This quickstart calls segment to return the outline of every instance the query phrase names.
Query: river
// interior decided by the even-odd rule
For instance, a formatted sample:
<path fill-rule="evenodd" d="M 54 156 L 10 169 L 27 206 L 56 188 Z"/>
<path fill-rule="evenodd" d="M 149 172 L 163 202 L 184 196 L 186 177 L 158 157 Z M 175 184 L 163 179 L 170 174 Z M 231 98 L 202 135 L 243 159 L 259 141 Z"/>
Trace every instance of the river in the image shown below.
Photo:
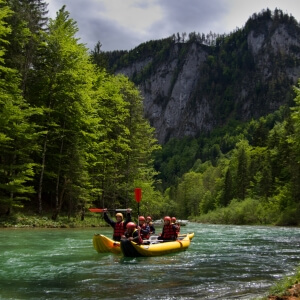
<path fill-rule="evenodd" d="M 120 255 L 96 253 L 92 245 L 92 237 L 96 232 L 112 237 L 112 228 L 66 229 L 0 229 L 0 299 L 149 299 L 252 299 L 266 295 L 271 285 L 284 276 L 293 274 L 300 261 L 300 228 L 269 227 L 257 226 L 238 226 L 206 225 L 191 223 L 181 228 L 181 232 L 196 232 L 188 251 L 158 257 L 138 258 L 125 258 Z"/>

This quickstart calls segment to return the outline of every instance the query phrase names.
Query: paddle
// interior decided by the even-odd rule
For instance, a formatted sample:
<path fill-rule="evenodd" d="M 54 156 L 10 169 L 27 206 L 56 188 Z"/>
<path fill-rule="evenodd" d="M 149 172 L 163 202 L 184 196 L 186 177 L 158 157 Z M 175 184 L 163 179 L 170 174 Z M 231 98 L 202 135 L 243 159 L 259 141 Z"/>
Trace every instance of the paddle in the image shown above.
<path fill-rule="evenodd" d="M 142 196 L 142 189 L 140 188 L 135 188 L 134 192 L 135 194 L 135 199 L 138 204 L 138 217 L 139 215 L 139 204 L 141 200 Z"/>
<path fill-rule="evenodd" d="M 141 200 L 142 196 L 142 189 L 140 188 L 135 188 L 134 192 L 135 196 L 135 199 L 138 204 L 138 219 L 137 223 L 139 227 L 139 204 Z M 140 237 L 140 231 L 138 232 L 139 234 Z"/>
<path fill-rule="evenodd" d="M 105 211 L 112 211 L 125 212 L 128 210 L 126 209 L 111 209 L 95 208 L 89 208 L 89 210 L 90 212 L 101 213 Z"/>

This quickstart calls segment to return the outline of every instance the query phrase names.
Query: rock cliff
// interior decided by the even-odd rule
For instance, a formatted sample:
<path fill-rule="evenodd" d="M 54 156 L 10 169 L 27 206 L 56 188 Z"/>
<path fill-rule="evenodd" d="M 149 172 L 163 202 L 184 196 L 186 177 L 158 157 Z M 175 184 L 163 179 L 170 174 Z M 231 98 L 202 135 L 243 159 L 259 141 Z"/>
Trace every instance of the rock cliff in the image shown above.
<path fill-rule="evenodd" d="M 220 36 L 209 45 L 202 40 L 194 38 L 184 42 L 170 39 L 167 47 L 162 58 L 161 49 L 156 49 L 146 55 L 137 55 L 136 59 L 115 71 L 126 75 L 138 84 L 144 99 L 144 110 L 145 116 L 156 130 L 158 141 L 163 144 L 173 137 L 180 138 L 184 136 L 196 136 L 201 133 L 211 131 L 214 127 L 223 125 L 231 119 L 236 119 L 244 121 L 262 116 L 274 111 L 284 104 L 290 105 L 293 99 L 292 86 L 296 84 L 300 74 L 300 26 L 293 18 L 275 17 L 269 14 L 263 14 L 249 19 L 245 27 L 227 36 Z M 138 53 L 139 47 L 131 51 Z"/>

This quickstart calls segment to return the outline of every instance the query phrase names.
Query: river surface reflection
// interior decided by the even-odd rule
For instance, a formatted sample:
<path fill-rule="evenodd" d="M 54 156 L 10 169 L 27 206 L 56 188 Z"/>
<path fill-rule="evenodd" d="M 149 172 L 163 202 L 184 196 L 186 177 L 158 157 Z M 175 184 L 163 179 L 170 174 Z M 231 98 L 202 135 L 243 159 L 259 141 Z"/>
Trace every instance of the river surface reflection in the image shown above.
<path fill-rule="evenodd" d="M 105 234 L 110 237 L 112 233 L 112 228 L 70 229 L 0 229 L 0 299 L 165 299 L 252 299 L 264 295 L 277 280 L 286 275 L 292 275 L 300 260 L 300 228 L 209 225 L 191 223 L 181 228 L 182 232 L 196 232 L 188 251 L 159 257 L 137 258 L 125 258 L 119 255 L 97 253 L 92 247 L 92 238 L 95 233 Z"/>

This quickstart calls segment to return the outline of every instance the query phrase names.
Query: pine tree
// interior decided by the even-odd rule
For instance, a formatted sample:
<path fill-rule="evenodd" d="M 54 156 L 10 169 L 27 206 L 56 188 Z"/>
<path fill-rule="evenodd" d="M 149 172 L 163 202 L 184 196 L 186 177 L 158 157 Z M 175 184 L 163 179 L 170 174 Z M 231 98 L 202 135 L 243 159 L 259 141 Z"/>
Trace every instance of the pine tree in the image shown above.
<path fill-rule="evenodd" d="M 12 29 L 12 34 L 10 37 L 10 42 L 7 48 L 6 58 L 6 62 L 8 66 L 17 70 L 18 70 L 21 76 L 20 87 L 25 98 L 28 99 L 27 90 L 29 72 L 35 64 L 35 57 L 37 50 L 42 38 L 41 32 L 45 30 L 48 19 L 45 15 L 48 13 L 47 8 L 48 4 L 43 0 L 8 0 L 7 2 L 13 12 L 13 13 L 8 20 L 8 23 Z"/>
<path fill-rule="evenodd" d="M 108 59 L 105 53 L 101 51 L 102 44 L 99 40 L 94 48 L 95 49 L 91 51 L 91 56 L 93 60 L 93 62 L 101 69 L 105 69 L 107 72 L 109 67 Z"/>
<path fill-rule="evenodd" d="M 297 204 L 299 214 L 300 216 L 300 79 L 297 84 L 299 85 L 294 88 L 296 96 L 294 100 L 296 105 L 292 109 L 291 117 L 293 122 L 293 133 L 290 135 L 288 135 L 288 141 L 291 145 L 291 154 L 290 158 L 291 174 L 291 179 L 292 193 L 294 200 Z"/>
<path fill-rule="evenodd" d="M 35 70 L 31 79 L 32 87 L 30 91 L 32 103 L 44 109 L 43 115 L 37 121 L 41 128 L 40 132 L 43 136 L 41 143 L 40 162 L 41 166 L 37 188 L 38 192 L 39 209 L 41 213 L 43 196 L 50 201 L 54 190 L 55 208 L 52 219 L 56 219 L 65 201 L 69 201 L 75 207 L 89 201 L 89 178 L 87 160 L 93 139 L 93 132 L 97 122 L 94 118 L 93 89 L 93 84 L 96 80 L 94 66 L 90 61 L 90 57 L 85 46 L 79 43 L 75 36 L 78 31 L 76 22 L 70 18 L 64 6 L 59 11 L 55 20 L 50 19 L 48 32 L 44 34 L 45 43 L 41 46 Z"/>
<path fill-rule="evenodd" d="M 247 153 L 248 144 L 246 141 L 242 141 L 238 144 L 237 155 L 237 173 L 236 177 L 237 185 L 236 189 L 237 191 L 237 197 L 242 200 L 244 200 L 246 196 L 247 189 L 249 184 L 249 178 L 248 174 L 249 172 L 248 168 L 249 164 L 249 157 Z"/>
<path fill-rule="evenodd" d="M 134 187 L 134 181 L 143 178 L 148 182 L 150 173 L 154 176 L 154 171 L 151 165 L 151 154 L 158 146 L 157 141 L 154 137 L 153 130 L 148 123 L 143 117 L 142 100 L 140 93 L 130 81 L 123 76 L 111 76 L 102 71 L 99 81 L 97 91 L 97 111 L 100 121 L 98 129 L 99 134 L 97 147 L 95 147 L 95 160 L 90 171 L 93 177 L 94 191 L 94 197 L 99 200 L 99 205 L 110 206 L 127 205 L 132 197 L 130 195 Z"/>
<path fill-rule="evenodd" d="M 228 205 L 233 198 L 234 193 L 233 190 L 234 186 L 230 167 L 229 166 L 225 174 L 224 184 L 224 188 L 222 200 L 220 204 L 225 207 Z"/>
<path fill-rule="evenodd" d="M 28 199 L 28 195 L 34 192 L 33 188 L 29 183 L 32 179 L 34 172 L 33 168 L 34 166 L 30 156 L 35 147 L 34 140 L 34 126 L 28 122 L 33 113 L 24 100 L 18 87 L 20 80 L 17 71 L 5 66 L 4 54 L 6 50 L 5 48 L 8 43 L 6 39 L 11 30 L 5 21 L 12 13 L 8 6 L 4 5 L 4 1 L 0 0 L 0 207 L 9 213 L 11 208 L 16 205 L 22 205 L 21 200 Z"/>

